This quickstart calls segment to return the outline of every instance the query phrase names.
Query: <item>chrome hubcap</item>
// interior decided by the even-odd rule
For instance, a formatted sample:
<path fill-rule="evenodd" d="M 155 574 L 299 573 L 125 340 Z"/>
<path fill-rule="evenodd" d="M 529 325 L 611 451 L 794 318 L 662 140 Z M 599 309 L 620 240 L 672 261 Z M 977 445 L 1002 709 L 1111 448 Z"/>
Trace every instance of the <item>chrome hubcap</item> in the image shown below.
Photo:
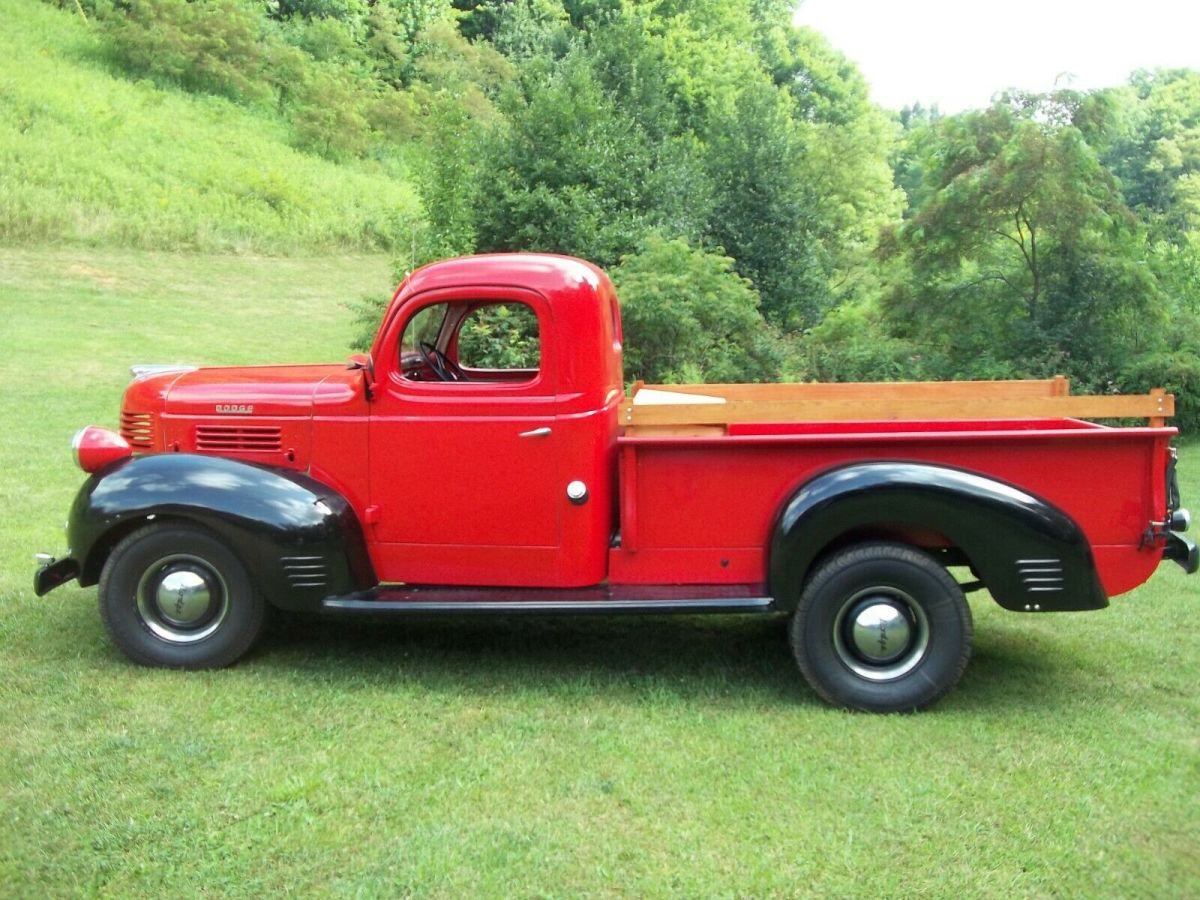
<path fill-rule="evenodd" d="M 876 664 L 886 664 L 904 654 L 911 641 L 912 629 L 904 612 L 893 603 L 888 601 L 875 602 L 867 601 L 851 612 L 848 619 L 853 648 L 861 658 Z"/>
<path fill-rule="evenodd" d="M 185 627 L 192 625 L 206 614 L 211 603 L 211 593 L 205 579 L 197 572 L 185 569 L 170 572 L 159 581 L 155 596 L 158 614 L 165 621 L 173 625 Z"/>
<path fill-rule="evenodd" d="M 846 600 L 835 619 L 832 636 L 835 649 L 842 662 L 856 674 L 873 681 L 887 681 L 900 677 L 913 669 L 923 657 L 928 646 L 929 632 L 927 619 L 921 607 L 904 591 L 889 586 L 871 588 L 858 592 Z"/>
<path fill-rule="evenodd" d="M 159 560 L 147 567 L 138 583 L 136 597 L 138 611 L 147 628 L 159 638 L 170 643 L 185 644 L 202 640 L 216 631 L 226 616 L 229 606 L 228 592 L 222 576 L 204 560 L 189 554 L 175 554 Z"/>

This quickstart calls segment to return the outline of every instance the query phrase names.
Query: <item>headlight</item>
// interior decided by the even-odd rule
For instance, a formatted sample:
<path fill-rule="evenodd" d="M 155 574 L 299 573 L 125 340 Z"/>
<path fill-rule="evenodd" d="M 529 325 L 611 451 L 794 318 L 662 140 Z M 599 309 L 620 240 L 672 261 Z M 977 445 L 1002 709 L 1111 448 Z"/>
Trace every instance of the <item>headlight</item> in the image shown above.
<path fill-rule="evenodd" d="M 132 448 L 128 442 L 118 434 L 108 429 L 96 426 L 87 426 L 76 433 L 72 440 L 72 449 L 76 464 L 85 472 L 94 473 L 108 464 L 132 455 Z"/>

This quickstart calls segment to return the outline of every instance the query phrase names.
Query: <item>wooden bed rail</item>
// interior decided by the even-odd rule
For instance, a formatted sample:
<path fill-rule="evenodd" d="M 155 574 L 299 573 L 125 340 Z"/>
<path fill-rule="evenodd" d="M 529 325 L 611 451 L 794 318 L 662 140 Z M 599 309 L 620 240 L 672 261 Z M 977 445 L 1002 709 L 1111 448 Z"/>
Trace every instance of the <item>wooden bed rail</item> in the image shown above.
<path fill-rule="evenodd" d="M 1166 417 L 1174 416 L 1174 396 L 1158 388 L 1145 395 L 1070 395 L 1066 377 L 1041 380 L 941 382 L 701 385 L 647 385 L 635 383 L 621 410 L 621 423 L 642 433 L 713 433 L 734 422 L 904 421 L 1054 418 L 1146 418 L 1153 427 L 1163 427 Z"/>

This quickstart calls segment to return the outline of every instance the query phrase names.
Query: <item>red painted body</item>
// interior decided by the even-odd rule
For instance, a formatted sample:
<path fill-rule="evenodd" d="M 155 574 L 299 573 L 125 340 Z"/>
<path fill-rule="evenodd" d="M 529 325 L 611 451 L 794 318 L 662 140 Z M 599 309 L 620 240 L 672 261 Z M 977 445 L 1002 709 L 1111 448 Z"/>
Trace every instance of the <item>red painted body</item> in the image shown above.
<path fill-rule="evenodd" d="M 569 588 L 600 584 L 764 584 L 770 535 L 780 508 L 802 483 L 822 472 L 850 462 L 872 460 L 931 462 L 966 469 L 1019 486 L 1059 507 L 1077 522 L 1091 542 L 1105 592 L 1116 595 L 1144 582 L 1162 558 L 1162 548 L 1142 546 L 1147 524 L 1164 518 L 1168 445 L 1174 428 L 1110 428 L 1074 420 L 1051 420 L 733 425 L 719 437 L 623 437 L 617 413 L 624 398 L 619 311 L 611 283 L 600 270 L 576 259 L 518 254 L 451 260 L 418 270 L 399 287 L 372 347 L 373 371 L 339 365 L 206 369 L 148 376 L 130 385 L 122 412 L 122 433 L 137 452 L 202 452 L 303 471 L 346 496 L 361 521 L 376 574 L 385 583 Z M 428 362 L 400 345 L 405 329 L 422 310 L 448 311 L 435 343 L 456 366 L 463 360 L 461 322 L 499 302 L 517 306 L 537 317 L 539 339 L 537 368 L 467 370 L 469 381 L 434 381 Z M 921 546 L 938 547 L 945 541 L 936 531 L 898 535 Z M 587 485 L 587 502 L 577 505 L 567 498 L 566 485 L 577 480 Z"/>

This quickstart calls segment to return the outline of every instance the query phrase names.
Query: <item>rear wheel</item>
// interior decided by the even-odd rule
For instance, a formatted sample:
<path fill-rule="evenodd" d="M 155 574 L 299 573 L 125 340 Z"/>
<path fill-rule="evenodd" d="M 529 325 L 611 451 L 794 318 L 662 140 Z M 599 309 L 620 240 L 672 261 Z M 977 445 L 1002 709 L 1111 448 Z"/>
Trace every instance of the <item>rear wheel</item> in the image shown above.
<path fill-rule="evenodd" d="M 244 566 L 232 551 L 207 530 L 188 525 L 161 525 L 143 527 L 121 541 L 110 555 L 101 576 L 99 590 L 100 613 L 114 641 L 125 654 L 140 664 L 191 669 L 229 666 L 249 649 L 263 629 L 267 605 L 252 585 Z"/>
<path fill-rule="evenodd" d="M 973 629 L 970 611 L 960 587 L 943 567 L 923 552 L 902 544 L 871 543 L 840 550 L 818 566 L 805 587 L 790 626 L 791 645 L 800 669 L 812 687 L 830 703 L 875 712 L 909 711 L 930 705 L 957 683 L 969 659 Z"/>

